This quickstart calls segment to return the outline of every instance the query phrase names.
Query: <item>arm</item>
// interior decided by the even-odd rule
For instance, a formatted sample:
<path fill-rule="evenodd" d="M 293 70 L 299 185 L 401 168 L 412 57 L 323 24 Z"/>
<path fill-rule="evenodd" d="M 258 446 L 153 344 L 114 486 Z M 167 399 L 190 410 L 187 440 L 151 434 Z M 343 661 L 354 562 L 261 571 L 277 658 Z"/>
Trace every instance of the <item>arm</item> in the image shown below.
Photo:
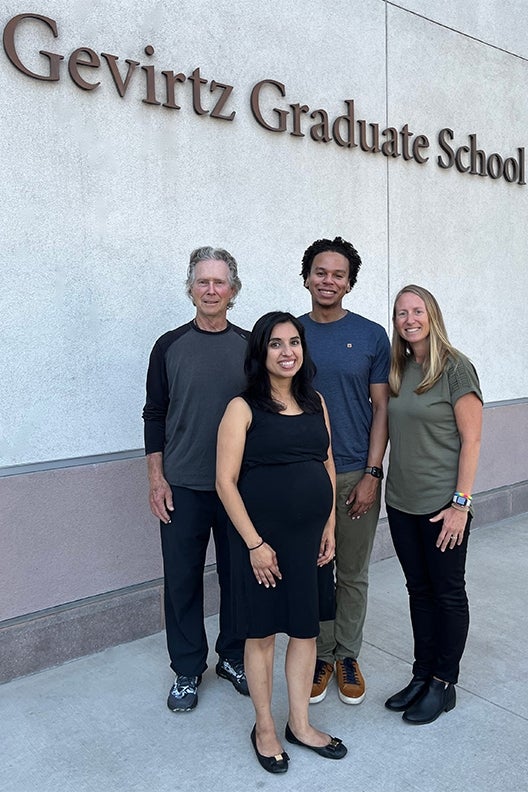
<path fill-rule="evenodd" d="M 155 343 L 150 356 L 146 381 L 146 400 L 142 415 L 144 422 L 144 434 L 145 450 L 147 455 L 156 452 L 163 452 L 165 444 L 165 425 L 169 404 L 169 389 L 165 361 L 164 346 L 163 342 L 164 336 Z"/>
<path fill-rule="evenodd" d="M 281 579 L 281 574 L 279 569 L 275 552 L 268 544 L 262 541 L 249 516 L 238 489 L 238 482 L 245 445 L 247 432 L 251 423 L 251 410 L 242 398 L 237 397 L 228 404 L 218 431 L 216 482 L 216 490 L 232 523 L 248 547 L 250 561 L 257 581 L 267 587 L 275 587 L 276 579 Z"/>
<path fill-rule="evenodd" d="M 389 386 L 384 383 L 372 383 L 370 387 L 370 397 L 372 402 L 373 416 L 370 434 L 369 449 L 367 465 L 381 468 L 388 440 L 388 428 L 387 417 L 389 393 Z M 351 490 L 346 503 L 351 506 L 348 514 L 351 519 L 359 518 L 363 514 L 367 512 L 375 502 L 378 488 L 381 484 L 381 479 L 377 479 L 369 474 L 365 474 L 355 487 Z"/>
<path fill-rule="evenodd" d="M 322 566 L 333 560 L 335 553 L 335 523 L 336 489 L 336 474 L 331 445 L 331 435 L 330 424 L 326 405 L 321 395 L 321 401 L 323 408 L 325 422 L 330 442 L 329 443 L 327 454 L 327 460 L 323 463 L 326 469 L 332 485 L 333 495 L 332 509 L 322 535 L 317 565 Z"/>
<path fill-rule="evenodd" d="M 163 465 L 163 456 L 162 452 L 154 452 L 147 455 L 147 467 L 149 483 L 149 502 L 152 513 L 159 519 L 166 524 L 171 523 L 171 515 L 168 513 L 173 511 L 173 505 L 172 492 L 170 486 L 164 476 Z"/>
<path fill-rule="evenodd" d="M 454 408 L 454 415 L 461 442 L 456 491 L 471 494 L 477 469 L 480 449 L 482 420 L 482 402 L 475 393 L 467 393 L 456 401 Z M 436 544 L 443 553 L 448 547 L 452 549 L 463 541 L 464 532 L 467 521 L 467 512 L 449 506 L 431 519 L 432 523 L 444 520 Z"/>
<path fill-rule="evenodd" d="M 169 512 L 173 510 L 173 504 L 171 488 L 164 476 L 163 461 L 163 450 L 165 443 L 165 422 L 169 403 L 168 388 L 164 356 L 159 340 L 155 345 L 150 356 L 147 378 L 146 389 L 147 393 L 145 406 L 143 412 L 145 445 L 149 486 L 149 502 L 152 513 L 165 524 L 172 522 Z"/>

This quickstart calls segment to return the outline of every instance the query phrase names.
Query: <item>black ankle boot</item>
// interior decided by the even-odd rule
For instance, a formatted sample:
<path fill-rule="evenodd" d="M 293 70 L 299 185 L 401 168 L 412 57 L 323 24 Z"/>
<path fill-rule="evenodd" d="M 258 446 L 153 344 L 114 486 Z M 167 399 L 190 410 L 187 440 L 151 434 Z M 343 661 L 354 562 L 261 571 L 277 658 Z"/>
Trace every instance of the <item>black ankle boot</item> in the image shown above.
<path fill-rule="evenodd" d="M 430 723 L 437 719 L 442 712 L 447 712 L 454 708 L 456 704 L 456 693 L 454 683 L 447 683 L 437 679 L 433 678 L 430 682 L 426 692 L 412 705 L 405 711 L 402 717 L 407 722 L 413 724 L 425 724 Z"/>
<path fill-rule="evenodd" d="M 399 712 L 405 711 L 413 704 L 424 694 L 428 687 L 430 678 L 421 678 L 414 675 L 409 684 L 404 688 L 389 698 L 385 703 L 385 707 L 392 711 Z"/>

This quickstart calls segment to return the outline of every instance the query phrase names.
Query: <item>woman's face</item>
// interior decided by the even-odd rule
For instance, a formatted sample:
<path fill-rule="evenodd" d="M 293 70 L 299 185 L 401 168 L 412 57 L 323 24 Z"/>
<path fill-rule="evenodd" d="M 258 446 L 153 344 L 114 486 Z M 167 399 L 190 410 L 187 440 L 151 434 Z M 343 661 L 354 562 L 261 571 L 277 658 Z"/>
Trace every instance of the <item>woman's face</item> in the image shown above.
<path fill-rule="evenodd" d="M 284 322 L 274 326 L 271 333 L 267 349 L 266 368 L 271 377 L 284 378 L 292 379 L 295 374 L 300 370 L 303 362 L 303 350 L 301 340 L 298 332 L 292 322 Z"/>
<path fill-rule="evenodd" d="M 429 337 L 430 331 L 429 320 L 424 301 L 417 295 L 411 292 L 404 292 L 398 299 L 395 306 L 394 325 L 396 330 L 402 339 L 408 343 L 411 347 L 415 344 L 425 342 Z"/>

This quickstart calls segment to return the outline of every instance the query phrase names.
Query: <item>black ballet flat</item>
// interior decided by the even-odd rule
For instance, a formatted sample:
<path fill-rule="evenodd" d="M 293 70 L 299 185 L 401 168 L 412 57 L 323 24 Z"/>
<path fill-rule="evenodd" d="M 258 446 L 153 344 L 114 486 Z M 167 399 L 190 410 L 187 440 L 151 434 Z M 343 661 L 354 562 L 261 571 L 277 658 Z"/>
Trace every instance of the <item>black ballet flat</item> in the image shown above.
<path fill-rule="evenodd" d="M 302 742 L 294 735 L 287 723 L 285 730 L 285 737 L 288 742 L 306 748 L 315 752 L 324 758 L 335 759 L 342 759 L 347 753 L 347 749 L 340 739 L 332 737 L 327 745 L 321 747 L 311 746 Z"/>
<path fill-rule="evenodd" d="M 285 752 L 275 756 L 265 756 L 259 753 L 256 741 L 256 723 L 251 732 L 250 738 L 257 758 L 260 764 L 266 771 L 274 774 L 287 773 L 289 757 L 287 753 Z"/>

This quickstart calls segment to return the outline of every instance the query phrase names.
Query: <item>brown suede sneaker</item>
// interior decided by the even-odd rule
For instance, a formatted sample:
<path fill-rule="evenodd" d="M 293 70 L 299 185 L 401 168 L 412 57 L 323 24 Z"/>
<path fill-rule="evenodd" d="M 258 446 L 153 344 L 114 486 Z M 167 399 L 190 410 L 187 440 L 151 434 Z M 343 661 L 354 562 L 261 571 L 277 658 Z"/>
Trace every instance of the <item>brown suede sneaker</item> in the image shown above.
<path fill-rule="evenodd" d="M 356 659 L 348 657 L 341 660 L 336 660 L 336 670 L 338 686 L 338 694 L 341 701 L 348 704 L 358 704 L 362 702 L 365 696 L 365 682 Z"/>
<path fill-rule="evenodd" d="M 311 696 L 309 700 L 310 704 L 320 703 L 326 696 L 328 685 L 334 673 L 333 665 L 317 658 L 314 674 Z"/>

